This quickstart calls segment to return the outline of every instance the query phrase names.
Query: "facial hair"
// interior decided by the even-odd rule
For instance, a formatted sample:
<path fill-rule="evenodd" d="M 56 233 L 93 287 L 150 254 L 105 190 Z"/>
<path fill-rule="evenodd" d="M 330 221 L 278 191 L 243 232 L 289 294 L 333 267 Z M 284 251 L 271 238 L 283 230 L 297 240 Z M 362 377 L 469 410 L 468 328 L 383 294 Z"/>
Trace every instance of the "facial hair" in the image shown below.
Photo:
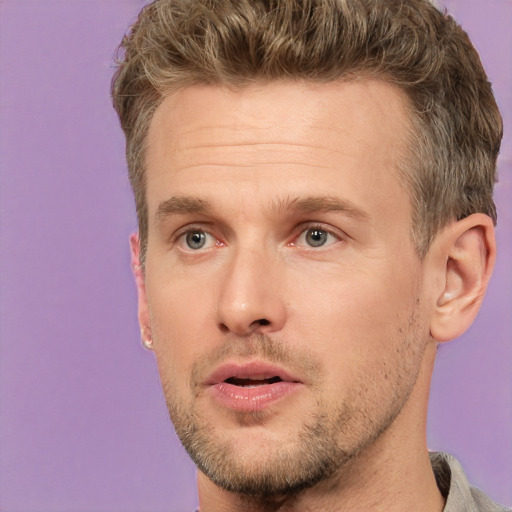
<path fill-rule="evenodd" d="M 344 466 L 385 432 L 400 412 L 416 382 L 425 345 L 419 338 L 414 311 L 406 323 L 397 330 L 401 342 L 392 357 L 393 365 L 387 360 L 381 370 L 386 372 L 386 391 L 381 400 L 367 401 L 370 394 L 379 392 L 380 383 L 363 373 L 342 403 L 329 403 L 318 394 L 315 410 L 305 416 L 303 423 L 293 435 L 293 442 L 279 443 L 267 450 L 264 462 L 243 459 L 229 440 L 221 439 L 215 428 L 201 413 L 194 399 L 187 403 L 178 397 L 171 379 L 162 382 L 170 416 L 178 436 L 186 450 L 201 472 L 221 488 L 237 494 L 262 498 L 290 496 L 339 474 Z M 271 363 L 284 365 L 322 386 L 323 368 L 310 352 L 293 350 L 276 340 L 262 334 L 256 334 L 248 338 L 234 337 L 212 353 L 202 356 L 193 366 L 190 383 L 196 399 L 201 380 L 208 369 L 231 357 L 255 357 Z M 233 412 L 241 428 L 249 424 L 265 423 L 265 412 Z"/>

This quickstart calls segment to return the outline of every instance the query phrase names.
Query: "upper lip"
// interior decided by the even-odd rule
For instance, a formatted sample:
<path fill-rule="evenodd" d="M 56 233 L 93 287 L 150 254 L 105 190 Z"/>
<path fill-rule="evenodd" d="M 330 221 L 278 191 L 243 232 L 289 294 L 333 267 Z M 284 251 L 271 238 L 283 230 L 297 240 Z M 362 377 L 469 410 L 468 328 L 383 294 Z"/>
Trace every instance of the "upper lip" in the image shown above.
<path fill-rule="evenodd" d="M 205 381 L 205 386 L 213 385 L 221 383 L 230 378 L 253 380 L 257 380 L 270 379 L 274 377 L 279 377 L 282 381 L 295 382 L 301 382 L 301 380 L 291 374 L 283 368 L 261 361 L 254 361 L 242 364 L 231 362 L 225 363 L 215 369 Z"/>

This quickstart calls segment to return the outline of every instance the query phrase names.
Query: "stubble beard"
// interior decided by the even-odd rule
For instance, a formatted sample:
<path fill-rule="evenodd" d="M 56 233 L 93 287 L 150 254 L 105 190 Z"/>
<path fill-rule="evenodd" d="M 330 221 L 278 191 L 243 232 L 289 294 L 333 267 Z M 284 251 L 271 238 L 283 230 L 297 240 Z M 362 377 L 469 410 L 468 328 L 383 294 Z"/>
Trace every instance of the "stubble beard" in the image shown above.
<path fill-rule="evenodd" d="M 237 494 L 263 498 L 290 496 L 329 478 L 342 466 L 352 458 L 358 450 L 346 451 L 337 444 L 338 433 L 332 431 L 333 424 L 345 422 L 340 418 L 334 421 L 321 414 L 315 414 L 310 421 L 302 426 L 298 434 L 293 436 L 295 442 L 293 446 L 269 443 L 264 461 L 255 459 L 241 460 L 241 455 L 230 442 L 220 440 L 216 434 L 214 427 L 207 425 L 197 416 L 176 408 L 176 403 L 170 407 L 170 414 L 178 436 L 186 450 L 200 471 L 221 488 Z M 240 424 L 245 423 L 245 419 L 240 418 Z"/>
<path fill-rule="evenodd" d="M 238 494 L 258 498 L 284 497 L 295 495 L 323 481 L 343 477 L 344 468 L 388 429 L 403 408 L 416 382 L 424 349 L 415 327 L 416 319 L 413 312 L 407 323 L 407 327 L 399 330 L 403 342 L 395 355 L 400 362 L 393 373 L 388 365 L 386 380 L 389 387 L 383 408 L 378 410 L 358 405 L 364 402 L 368 388 L 376 388 L 375 382 L 363 379 L 342 404 L 317 403 L 317 412 L 310 414 L 296 434 L 292 434 L 293 442 L 270 444 L 263 460 L 244 460 L 231 442 L 219 438 L 215 430 L 196 409 L 194 402 L 187 406 L 179 400 L 169 382 L 164 387 L 168 409 L 177 434 L 186 450 L 201 472 L 222 489 Z M 258 335 L 249 345 L 246 339 L 232 350 L 228 349 L 230 355 L 249 350 L 276 363 L 283 362 L 286 349 L 264 335 Z M 239 416 L 241 429 L 244 423 L 244 414 Z M 309 360 L 304 366 L 312 366 Z"/>

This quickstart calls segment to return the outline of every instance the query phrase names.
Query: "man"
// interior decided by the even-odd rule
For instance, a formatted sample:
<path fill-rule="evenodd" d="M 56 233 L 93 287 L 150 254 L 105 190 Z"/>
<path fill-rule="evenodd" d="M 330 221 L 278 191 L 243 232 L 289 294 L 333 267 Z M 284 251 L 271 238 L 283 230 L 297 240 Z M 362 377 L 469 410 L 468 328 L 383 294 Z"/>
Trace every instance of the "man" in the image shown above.
<path fill-rule="evenodd" d="M 139 297 L 139 321 L 144 345 L 154 351 L 171 419 L 185 448 L 197 465 L 200 512 L 277 510 L 282 511 L 421 511 L 506 510 L 469 485 L 455 458 L 427 452 L 425 430 L 430 379 L 438 344 L 457 337 L 469 327 L 478 312 L 495 260 L 493 185 L 502 129 L 500 114 L 476 52 L 460 27 L 425 0 L 158 0 L 145 8 L 121 47 L 125 50 L 113 83 L 114 103 L 127 139 L 127 158 L 138 211 L 139 231 L 130 241 Z"/>

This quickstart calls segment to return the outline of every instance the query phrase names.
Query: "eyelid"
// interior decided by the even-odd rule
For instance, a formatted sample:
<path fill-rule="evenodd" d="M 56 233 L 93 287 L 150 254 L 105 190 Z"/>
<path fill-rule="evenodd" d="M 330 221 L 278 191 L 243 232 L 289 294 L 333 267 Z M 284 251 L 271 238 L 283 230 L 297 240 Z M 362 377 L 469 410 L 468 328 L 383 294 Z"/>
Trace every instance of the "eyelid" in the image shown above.
<path fill-rule="evenodd" d="M 339 242 L 350 238 L 346 233 L 329 225 L 324 224 L 321 222 L 303 222 L 295 228 L 295 232 L 291 241 L 286 245 L 295 246 L 299 246 L 306 250 L 313 250 L 317 251 L 329 247 L 336 242 L 329 243 L 325 245 L 317 247 L 309 246 L 306 244 L 297 244 L 297 241 L 301 235 L 304 235 L 307 231 L 317 229 L 325 232 L 334 238 Z M 210 239 L 216 240 L 215 246 L 224 246 L 225 244 L 220 238 L 212 233 L 204 223 L 195 223 L 193 224 L 188 224 L 177 229 L 170 237 L 169 242 L 171 245 L 175 245 L 182 241 L 188 233 L 196 231 L 202 232 Z M 180 247 L 183 251 L 195 253 L 213 248 L 214 246 L 194 250 L 190 248 Z"/>
<path fill-rule="evenodd" d="M 212 234 L 211 231 L 212 231 L 210 223 L 202 222 L 194 222 L 190 223 L 187 223 L 180 226 L 173 230 L 169 237 L 169 240 L 171 243 L 175 241 L 185 234 L 191 231 L 199 231 L 204 232 L 208 234 Z"/>
<path fill-rule="evenodd" d="M 169 242 L 173 245 L 179 245 L 181 241 L 182 246 L 178 248 L 185 252 L 196 253 L 201 252 L 210 249 L 215 246 L 223 245 L 221 241 L 207 229 L 206 229 L 204 225 L 196 224 L 188 224 L 175 231 L 172 235 Z M 211 246 L 198 249 L 195 250 L 189 247 L 186 247 L 184 242 L 186 235 L 191 232 L 201 232 L 205 234 L 208 239 L 213 239 L 215 242 L 215 244 Z"/>
<path fill-rule="evenodd" d="M 338 243 L 349 237 L 339 230 L 335 229 L 320 222 L 312 222 L 310 223 L 303 223 L 298 226 L 296 230 L 296 234 L 290 244 L 291 245 L 302 248 L 308 250 L 312 250 L 317 251 L 328 248 L 336 242 L 328 243 L 328 244 L 316 247 L 310 246 L 306 244 L 297 244 L 297 240 L 308 231 L 317 229 L 326 233 L 335 238 Z"/>

